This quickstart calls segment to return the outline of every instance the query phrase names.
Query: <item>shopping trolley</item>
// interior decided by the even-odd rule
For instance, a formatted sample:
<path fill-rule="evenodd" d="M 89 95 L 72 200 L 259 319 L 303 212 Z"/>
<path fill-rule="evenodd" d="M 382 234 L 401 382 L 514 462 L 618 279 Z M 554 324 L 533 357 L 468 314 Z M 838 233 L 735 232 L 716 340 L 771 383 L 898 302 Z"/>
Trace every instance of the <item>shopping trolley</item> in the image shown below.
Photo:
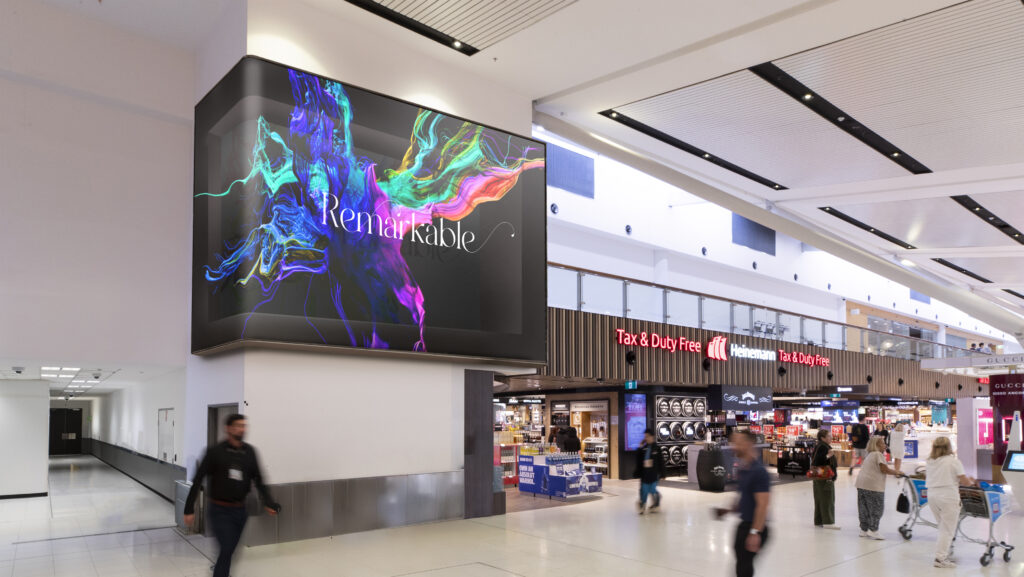
<path fill-rule="evenodd" d="M 981 566 L 988 566 L 993 557 L 993 551 L 997 548 L 1003 549 L 1003 560 L 1009 563 L 1014 547 L 1002 541 L 997 541 L 993 534 L 994 526 L 998 519 L 1012 511 L 1013 505 L 1010 495 L 1005 494 L 1001 485 L 990 484 L 981 482 L 979 487 L 960 487 L 960 496 L 962 507 L 957 529 L 957 533 L 964 541 L 985 546 L 985 551 L 980 559 Z M 982 518 L 988 520 L 988 534 L 986 539 L 974 539 L 963 532 L 962 525 L 964 519 L 970 517 Z"/>
<path fill-rule="evenodd" d="M 921 514 L 927 503 L 927 494 L 926 481 L 923 479 L 905 477 L 902 490 L 908 497 L 910 508 L 907 520 L 904 523 L 898 530 L 902 537 L 906 540 L 910 540 L 914 526 L 918 525 L 922 525 L 934 528 L 938 527 L 936 522 L 924 518 Z"/>

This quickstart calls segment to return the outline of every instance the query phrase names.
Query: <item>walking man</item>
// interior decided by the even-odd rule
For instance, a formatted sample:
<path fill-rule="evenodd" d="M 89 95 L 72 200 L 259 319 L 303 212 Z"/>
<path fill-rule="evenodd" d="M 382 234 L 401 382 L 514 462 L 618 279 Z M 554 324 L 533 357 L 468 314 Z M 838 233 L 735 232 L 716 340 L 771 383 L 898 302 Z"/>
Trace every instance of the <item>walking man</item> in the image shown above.
<path fill-rule="evenodd" d="M 750 431 L 736 431 L 731 438 L 731 443 L 738 462 L 738 498 L 732 510 L 740 515 L 740 523 L 737 528 L 734 544 L 737 559 L 736 572 L 737 577 L 752 577 L 754 573 L 754 561 L 769 539 L 767 520 L 770 497 L 770 476 L 757 457 L 754 446 L 757 438 Z M 720 516 L 729 511 L 720 508 L 717 512 Z"/>
<path fill-rule="evenodd" d="M 653 497 L 653 504 L 650 511 L 654 513 L 660 506 L 661 495 L 657 489 L 658 481 L 666 475 L 666 468 L 661 450 L 657 445 L 652 429 L 646 429 L 644 433 L 644 443 L 637 451 L 637 465 L 634 476 L 639 477 L 641 481 L 639 507 L 639 514 L 643 515 L 646 510 L 648 497 Z"/>
<path fill-rule="evenodd" d="M 215 446 L 208 449 L 196 473 L 184 507 L 184 521 L 187 527 L 193 525 L 195 519 L 194 510 L 199 488 L 206 477 L 210 479 L 209 493 L 210 499 L 209 519 L 220 549 L 212 577 L 229 577 L 231 561 L 248 517 L 244 503 L 252 485 L 256 487 L 268 513 L 275 516 L 281 507 L 274 502 L 263 480 L 255 449 L 244 441 L 246 422 L 244 415 L 232 414 L 225 421 L 227 439 Z"/>
<path fill-rule="evenodd" d="M 867 426 L 864 422 L 866 420 L 864 415 L 860 415 L 857 422 L 852 426 L 850 434 L 850 439 L 853 450 L 853 458 L 848 474 L 852 476 L 855 467 L 862 465 L 864 460 L 867 456 L 867 446 L 870 439 L 870 432 Z"/>

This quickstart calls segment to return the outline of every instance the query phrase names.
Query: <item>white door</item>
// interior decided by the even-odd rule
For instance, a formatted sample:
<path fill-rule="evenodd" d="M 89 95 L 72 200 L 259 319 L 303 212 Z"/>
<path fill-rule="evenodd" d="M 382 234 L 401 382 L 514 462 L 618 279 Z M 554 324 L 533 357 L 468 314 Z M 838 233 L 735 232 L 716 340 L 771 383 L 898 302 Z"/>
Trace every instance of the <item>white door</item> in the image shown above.
<path fill-rule="evenodd" d="M 176 462 L 176 456 L 174 448 L 174 409 L 158 409 L 158 455 L 160 460 L 172 463 Z"/>

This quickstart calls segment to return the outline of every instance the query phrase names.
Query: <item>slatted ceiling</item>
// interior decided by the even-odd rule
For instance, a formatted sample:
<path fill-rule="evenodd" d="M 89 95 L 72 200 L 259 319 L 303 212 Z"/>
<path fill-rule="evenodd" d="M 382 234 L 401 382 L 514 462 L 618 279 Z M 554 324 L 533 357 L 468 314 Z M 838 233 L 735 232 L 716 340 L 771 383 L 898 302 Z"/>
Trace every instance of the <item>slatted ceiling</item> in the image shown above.
<path fill-rule="evenodd" d="M 973 0 L 946 9 L 775 61 L 776 65 L 815 90 L 898 147 L 905 150 L 934 171 L 1019 162 L 1024 153 L 1024 65 L 1024 7 L 1019 0 Z"/>
<path fill-rule="evenodd" d="M 376 0 L 376 3 L 480 50 L 493 45 L 527 28 L 560 10 L 576 2 L 578 0 Z"/>
<path fill-rule="evenodd" d="M 963 268 L 997 283 L 1024 283 L 1024 268 L 1021 268 L 1021 261 L 1020 257 L 966 258 L 947 257 L 946 260 L 959 267 Z M 1019 291 L 1024 293 L 1024 285 Z"/>
<path fill-rule="evenodd" d="M 544 390 L 556 389 L 562 386 L 593 386 L 580 379 L 603 379 L 614 382 L 636 379 L 646 384 L 660 384 L 693 387 L 705 387 L 711 384 L 731 384 L 769 386 L 776 392 L 816 391 L 827 385 L 865 384 L 867 375 L 872 375 L 871 395 L 935 398 L 952 398 L 977 394 L 977 387 L 973 379 L 921 370 L 918 362 L 901 359 L 785 343 L 784 349 L 827 356 L 832 359 L 832 368 L 813 367 L 734 358 L 726 362 L 712 361 L 709 372 L 702 369 L 704 354 L 679 353 L 636 347 L 637 361 L 634 367 L 625 362 L 626 347 L 620 347 L 614 340 L 614 329 L 621 328 L 635 333 L 644 332 L 682 336 L 705 343 L 720 333 L 632 319 L 626 319 L 571 310 L 548 308 L 548 364 L 537 377 L 521 377 L 521 379 L 539 379 Z M 781 345 L 778 341 L 730 334 L 729 341 L 771 350 Z M 776 371 L 781 364 L 787 367 L 787 374 L 781 378 Z M 829 369 L 835 374 L 832 382 L 825 378 Z M 903 386 L 897 385 L 900 378 L 906 380 Z M 935 389 L 935 381 L 940 382 L 940 389 Z M 956 389 L 958 384 L 964 384 L 963 390 Z"/>
<path fill-rule="evenodd" d="M 858 141 L 749 71 L 742 71 L 616 108 L 618 112 L 789 188 L 825 185 L 906 175 L 904 170 Z"/>
<path fill-rule="evenodd" d="M 1008 236 L 974 216 L 949 197 L 896 201 L 892 202 L 834 206 L 840 211 L 889 234 L 910 243 L 920 249 L 955 247 L 997 246 L 1013 246 L 1017 244 Z"/>

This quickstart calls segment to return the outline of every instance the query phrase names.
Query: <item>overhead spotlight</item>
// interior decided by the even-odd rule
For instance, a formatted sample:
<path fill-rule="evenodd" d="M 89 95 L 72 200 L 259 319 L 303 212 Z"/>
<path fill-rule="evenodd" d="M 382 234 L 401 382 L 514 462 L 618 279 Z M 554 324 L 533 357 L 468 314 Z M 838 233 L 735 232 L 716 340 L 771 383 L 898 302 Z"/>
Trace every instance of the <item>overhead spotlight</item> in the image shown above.
<path fill-rule="evenodd" d="M 870 228 L 869 232 L 873 232 L 871 233 L 875 232 L 875 229 L 874 228 Z"/>
<path fill-rule="evenodd" d="M 991 221 L 994 220 L 995 217 L 993 216 L 989 216 L 988 219 L 989 220 Z"/>
<path fill-rule="evenodd" d="M 826 206 L 825 211 L 831 211 L 831 207 L 827 207 Z"/>
<path fill-rule="evenodd" d="M 710 158 L 710 154 L 706 153 L 703 156 L 703 158 L 708 159 Z"/>
<path fill-rule="evenodd" d="M 780 185 L 779 184 L 775 184 L 774 187 L 775 189 L 779 189 L 780 187 Z"/>
<path fill-rule="evenodd" d="M 814 96 L 810 93 L 806 93 L 808 94 L 803 95 L 803 100 L 806 101 L 810 101 L 813 97 Z"/>
<path fill-rule="evenodd" d="M 845 121 L 846 117 L 844 116 L 839 116 L 837 119 L 838 122 L 842 122 Z"/>
<path fill-rule="evenodd" d="M 974 210 L 976 211 L 980 211 L 980 207 L 975 207 Z"/>
<path fill-rule="evenodd" d="M 617 118 L 618 117 L 618 113 L 617 112 L 613 112 L 609 115 L 613 118 Z"/>
<path fill-rule="evenodd" d="M 462 48 L 462 44 L 460 41 L 456 40 L 453 43 L 453 47 L 456 49 L 460 49 Z"/>
<path fill-rule="evenodd" d="M 916 265 L 914 262 L 904 258 L 900 260 L 901 264 L 908 267 L 915 267 Z"/>
<path fill-rule="evenodd" d="M 895 158 L 900 156 L 900 153 L 898 152 L 893 152 L 892 155 Z"/>

